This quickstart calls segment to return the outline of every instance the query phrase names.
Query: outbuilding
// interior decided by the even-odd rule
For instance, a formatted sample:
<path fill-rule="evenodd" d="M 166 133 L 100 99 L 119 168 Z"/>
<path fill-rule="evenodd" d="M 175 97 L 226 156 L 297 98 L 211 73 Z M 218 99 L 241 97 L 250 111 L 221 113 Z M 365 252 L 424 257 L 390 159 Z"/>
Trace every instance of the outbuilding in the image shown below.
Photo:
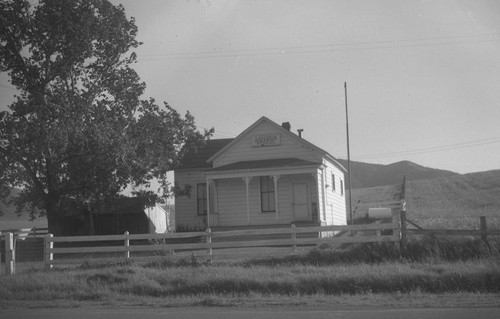
<path fill-rule="evenodd" d="M 49 224 L 49 232 L 56 236 L 95 235 L 109 235 L 122 234 L 127 230 L 130 234 L 165 233 L 172 231 L 171 226 L 170 214 L 157 204 L 152 207 L 148 207 L 144 199 L 133 197 L 124 197 L 117 200 L 108 202 L 91 213 L 86 208 L 79 205 L 74 201 L 69 200 L 64 202 L 64 213 L 56 218 L 52 225 Z"/>
<path fill-rule="evenodd" d="M 207 228 L 262 227 L 273 225 L 308 224 L 315 225 L 346 225 L 346 208 L 344 174 L 346 170 L 332 155 L 302 138 L 300 130 L 299 135 L 292 133 L 288 121 L 280 125 L 263 116 L 234 139 L 209 139 L 204 147 L 186 157 L 181 167 L 175 170 L 175 184 L 181 188 L 188 187 L 190 194 L 175 198 L 176 231 L 188 231 L 203 230 Z"/>

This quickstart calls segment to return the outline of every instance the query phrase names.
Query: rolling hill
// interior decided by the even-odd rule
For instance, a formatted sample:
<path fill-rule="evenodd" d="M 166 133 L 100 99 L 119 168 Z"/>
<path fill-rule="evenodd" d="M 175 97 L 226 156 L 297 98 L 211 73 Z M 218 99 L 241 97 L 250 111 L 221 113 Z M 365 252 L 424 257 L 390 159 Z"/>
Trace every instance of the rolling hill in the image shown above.
<path fill-rule="evenodd" d="M 408 218 L 415 221 L 423 227 L 470 228 L 477 228 L 479 223 L 479 216 L 487 216 L 489 227 L 500 229 L 500 170 L 489 171 L 462 175 L 458 174 L 452 174 L 447 176 L 433 177 L 426 179 L 412 179 L 407 176 L 406 191 L 407 213 Z M 401 192 L 401 180 L 397 184 L 353 189 L 353 208 L 358 203 L 363 204 L 393 200 L 398 200 Z M 355 214 L 359 218 L 364 217 L 368 209 L 358 209 Z"/>
<path fill-rule="evenodd" d="M 419 165 L 409 161 L 402 161 L 386 165 L 376 164 L 372 164 L 361 162 L 351 161 L 351 176 L 352 188 L 362 188 L 396 184 L 402 182 L 404 175 L 409 180 L 415 180 L 430 179 L 442 177 L 460 176 L 460 174 L 451 171 L 429 168 Z M 339 160 L 343 166 L 347 168 L 347 160 Z"/>

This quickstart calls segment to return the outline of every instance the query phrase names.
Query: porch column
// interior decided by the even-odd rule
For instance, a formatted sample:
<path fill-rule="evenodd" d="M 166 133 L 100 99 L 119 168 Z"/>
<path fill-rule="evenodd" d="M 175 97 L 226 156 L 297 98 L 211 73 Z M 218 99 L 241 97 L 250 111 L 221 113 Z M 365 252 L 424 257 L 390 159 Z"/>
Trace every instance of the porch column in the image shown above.
<path fill-rule="evenodd" d="M 326 212 L 327 195 L 327 191 L 328 191 L 326 187 L 327 181 L 326 177 L 327 171 L 327 169 L 325 168 L 321 170 L 322 179 L 321 181 L 322 201 L 322 207 L 323 213 L 322 211 L 323 217 L 322 219 L 326 222 L 327 221 Z"/>
<path fill-rule="evenodd" d="M 322 217 L 321 219 L 320 198 L 320 185 L 319 174 L 319 170 L 316 170 L 316 172 L 312 172 L 311 174 L 315 182 L 316 193 L 316 206 L 317 220 L 315 221 L 319 221 L 321 225 L 321 223 Z M 310 208 L 313 210 L 313 207 Z M 321 192 L 323 191 L 321 188 Z M 313 213 L 313 211 L 310 212 Z"/>
<path fill-rule="evenodd" d="M 249 192 L 249 182 L 251 181 L 252 177 L 250 176 L 244 176 L 242 178 L 246 185 L 246 193 L 247 211 L 247 224 L 250 225 L 250 209 Z"/>
<path fill-rule="evenodd" d="M 207 229 L 210 228 L 210 181 L 208 177 L 206 179 L 206 189 L 207 207 Z"/>
<path fill-rule="evenodd" d="M 278 186 L 278 181 L 281 175 L 275 174 L 272 176 L 274 183 L 275 202 L 275 209 L 276 219 L 276 223 L 280 222 L 279 221 L 279 205 Z"/>
<path fill-rule="evenodd" d="M 214 201 L 214 214 L 218 214 L 218 185 L 217 180 L 212 180 L 213 185 Z"/>

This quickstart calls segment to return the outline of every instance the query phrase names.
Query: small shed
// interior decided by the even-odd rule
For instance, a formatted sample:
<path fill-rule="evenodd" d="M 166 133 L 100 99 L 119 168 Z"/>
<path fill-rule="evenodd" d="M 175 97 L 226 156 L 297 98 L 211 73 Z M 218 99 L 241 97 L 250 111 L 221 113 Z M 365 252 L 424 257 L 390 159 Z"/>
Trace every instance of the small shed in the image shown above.
<path fill-rule="evenodd" d="M 104 235 L 123 234 L 126 230 L 131 234 L 156 233 L 165 233 L 171 231 L 169 214 L 160 206 L 156 205 L 152 207 L 147 207 L 145 202 L 142 198 L 126 197 L 106 204 L 101 208 L 91 214 L 85 209 L 79 208 L 75 205 L 68 205 L 73 207 L 65 212 L 60 221 L 59 227 L 54 227 L 57 231 L 52 230 L 49 224 L 49 231 L 58 236 L 91 235 Z"/>

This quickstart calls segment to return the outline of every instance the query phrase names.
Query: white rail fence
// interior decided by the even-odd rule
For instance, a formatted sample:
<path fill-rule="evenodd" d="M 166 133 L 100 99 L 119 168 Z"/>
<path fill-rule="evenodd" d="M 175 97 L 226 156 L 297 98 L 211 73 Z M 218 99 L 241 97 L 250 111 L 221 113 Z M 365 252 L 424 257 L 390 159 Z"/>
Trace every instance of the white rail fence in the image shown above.
<path fill-rule="evenodd" d="M 77 236 L 55 237 L 49 234 L 44 237 L 44 267 L 51 267 L 62 264 L 79 264 L 85 261 L 104 261 L 125 259 L 140 260 L 161 256 L 169 258 L 183 258 L 191 256 L 204 256 L 210 259 L 243 258 L 250 258 L 268 256 L 285 256 L 307 252 L 321 245 L 336 247 L 346 243 L 387 242 L 398 242 L 400 238 L 400 228 L 398 216 L 394 215 L 392 220 L 386 223 L 363 225 L 299 227 L 279 228 L 251 229 L 222 231 L 212 231 L 177 233 L 155 234 L 133 234 L 94 236 Z M 9 260 L 15 260 L 15 256 L 10 257 L 10 253 L 5 253 Z M 7 241 L 5 251 L 12 251 L 12 246 L 7 247 Z M 12 272 L 13 268 L 9 268 L 6 273 Z"/>
<path fill-rule="evenodd" d="M 484 240 L 491 236 L 500 236 L 500 230 L 486 227 L 486 217 L 480 217 L 480 229 L 470 230 L 422 229 L 406 218 L 405 212 L 393 213 L 392 220 L 364 225 L 298 227 L 294 225 L 290 227 L 216 231 L 212 231 L 158 234 L 132 234 L 97 236 L 78 236 L 56 237 L 48 234 L 43 237 L 43 265 L 48 268 L 58 265 L 80 264 L 86 261 L 97 262 L 156 259 L 160 257 L 173 260 L 197 255 L 209 259 L 238 259 L 293 255 L 306 253 L 318 247 L 325 248 L 336 248 L 344 244 L 355 243 L 394 242 L 404 246 L 408 236 L 477 236 Z M 13 233 L 0 233 L 0 238 L 4 245 L 2 260 L 5 260 L 5 266 L 1 268 L 0 273 L 14 274 L 16 266 L 16 245 L 21 239 Z M 417 229 L 408 229 L 409 224 Z"/>
<path fill-rule="evenodd" d="M 270 256 L 283 256 L 303 253 L 311 250 L 319 245 L 338 246 L 345 243 L 387 242 L 396 242 L 400 241 L 399 222 L 396 218 L 393 222 L 367 225 L 300 227 L 259 229 L 243 230 L 236 230 L 213 232 L 209 229 L 203 232 L 172 233 L 166 234 L 133 234 L 98 236 L 80 236 L 54 237 L 50 234 L 46 237 L 45 246 L 44 263 L 46 267 L 61 264 L 81 263 L 85 261 L 101 261 L 125 259 L 142 259 L 161 256 L 172 258 L 195 256 L 204 256 L 210 259 L 243 258 Z"/>

